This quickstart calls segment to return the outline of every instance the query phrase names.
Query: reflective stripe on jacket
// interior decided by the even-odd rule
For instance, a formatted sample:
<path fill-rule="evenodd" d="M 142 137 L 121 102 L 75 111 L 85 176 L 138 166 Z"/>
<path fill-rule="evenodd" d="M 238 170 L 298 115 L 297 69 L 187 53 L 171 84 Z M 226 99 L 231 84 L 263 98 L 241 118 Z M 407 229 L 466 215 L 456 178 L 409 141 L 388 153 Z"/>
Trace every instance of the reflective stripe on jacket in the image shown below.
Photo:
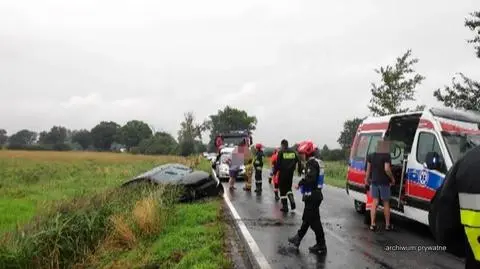
<path fill-rule="evenodd" d="M 460 217 L 462 225 L 463 224 L 467 238 L 471 247 L 476 260 L 480 261 L 480 194 L 464 193 L 459 193 Z"/>

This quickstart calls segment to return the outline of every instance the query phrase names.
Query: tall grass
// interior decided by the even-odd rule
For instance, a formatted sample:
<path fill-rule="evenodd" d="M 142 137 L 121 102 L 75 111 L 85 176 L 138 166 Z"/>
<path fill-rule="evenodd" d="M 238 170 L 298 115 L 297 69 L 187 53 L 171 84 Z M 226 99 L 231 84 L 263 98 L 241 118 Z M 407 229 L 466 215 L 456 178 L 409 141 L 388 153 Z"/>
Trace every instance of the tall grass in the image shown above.
<path fill-rule="evenodd" d="M 82 197 L 102 192 L 112 187 L 120 185 L 124 181 L 161 164 L 168 162 L 176 162 L 194 166 L 195 161 L 175 156 L 149 156 L 109 153 L 71 152 L 60 152 L 8 151 L 0 151 L 0 232 L 10 230 L 31 220 L 33 216 L 40 214 L 53 203 L 63 200 Z"/>
<path fill-rule="evenodd" d="M 132 250 L 161 233 L 171 214 L 180 191 L 177 187 L 147 186 L 134 186 L 126 188 L 114 188 L 124 181 L 140 173 L 167 162 L 183 163 L 190 166 L 201 165 L 200 159 L 169 156 L 151 156 L 105 153 L 45 152 L 0 151 L 0 268 L 33 268 L 46 269 L 69 268 L 96 268 L 96 256 L 100 253 L 114 249 L 123 250 Z"/>
<path fill-rule="evenodd" d="M 50 214 L 38 219 L 35 224 L 18 231 L 5 234 L 0 249 L 0 268 L 37 268 L 41 269 L 68 268 L 77 263 L 81 263 L 104 242 L 110 246 L 122 249 L 133 249 L 140 239 L 159 232 L 164 222 L 158 220 L 167 218 L 174 200 L 165 200 L 165 197 L 175 197 L 171 195 L 162 196 L 167 192 L 179 192 L 175 189 L 151 186 L 139 186 L 131 188 L 119 189 L 99 196 L 91 197 L 88 202 L 72 202 L 60 206 Z"/>

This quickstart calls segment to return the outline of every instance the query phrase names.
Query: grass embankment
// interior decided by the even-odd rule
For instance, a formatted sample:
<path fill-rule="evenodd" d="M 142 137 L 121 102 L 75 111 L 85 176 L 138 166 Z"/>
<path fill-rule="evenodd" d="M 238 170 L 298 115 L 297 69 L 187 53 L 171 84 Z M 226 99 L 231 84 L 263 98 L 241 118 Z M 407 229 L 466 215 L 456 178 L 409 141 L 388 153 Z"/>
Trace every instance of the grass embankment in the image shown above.
<path fill-rule="evenodd" d="M 223 254 L 223 223 L 221 217 L 221 204 L 217 199 L 194 204 L 176 204 L 179 190 L 173 187 L 151 186 L 139 186 L 132 188 L 114 188 L 127 179 L 166 162 L 180 162 L 208 170 L 207 163 L 176 157 L 134 156 L 125 154 L 57 152 L 24 152 L 0 151 L 0 228 L 2 233 L 0 239 L 0 268 L 133 268 L 147 264 L 155 264 L 163 268 L 229 268 L 230 264 Z"/>
<path fill-rule="evenodd" d="M 343 162 L 327 162 L 329 161 L 325 162 L 325 184 L 341 188 L 345 187 L 346 180 L 346 176 L 348 168 L 346 164 Z M 266 158 L 266 160 L 264 164 L 264 167 L 270 169 L 271 165 L 270 158 Z"/>

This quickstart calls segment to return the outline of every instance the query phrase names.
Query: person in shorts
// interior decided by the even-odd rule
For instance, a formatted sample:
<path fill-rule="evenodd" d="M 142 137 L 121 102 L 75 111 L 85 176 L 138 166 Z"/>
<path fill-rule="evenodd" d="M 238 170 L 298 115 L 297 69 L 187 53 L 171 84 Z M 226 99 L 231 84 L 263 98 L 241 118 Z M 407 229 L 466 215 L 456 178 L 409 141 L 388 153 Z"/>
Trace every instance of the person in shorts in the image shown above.
<path fill-rule="evenodd" d="M 393 228 L 390 222 L 390 205 L 389 201 L 391 196 L 391 186 L 395 184 L 395 180 L 391 170 L 390 143 L 386 140 L 380 140 L 377 145 L 377 150 L 367 156 L 367 162 L 366 181 L 370 186 L 370 190 L 373 201 L 372 210 L 370 210 L 371 220 L 370 230 L 375 231 L 376 227 L 375 216 L 376 218 L 376 209 L 380 199 L 383 201 L 385 221 L 385 228 L 387 231 Z"/>

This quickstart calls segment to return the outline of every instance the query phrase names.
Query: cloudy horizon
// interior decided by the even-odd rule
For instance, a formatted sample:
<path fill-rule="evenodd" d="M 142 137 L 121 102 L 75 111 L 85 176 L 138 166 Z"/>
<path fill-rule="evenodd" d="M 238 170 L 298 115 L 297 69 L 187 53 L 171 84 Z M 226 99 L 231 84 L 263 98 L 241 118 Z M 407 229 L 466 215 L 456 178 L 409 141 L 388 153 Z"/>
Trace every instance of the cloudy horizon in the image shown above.
<path fill-rule="evenodd" d="M 433 91 L 451 83 L 452 77 L 459 72 L 480 81 L 480 62 L 467 40 L 472 38 L 472 33 L 463 24 L 468 14 L 480 8 L 477 1 L 372 1 L 305 1 L 267 0 L 229 1 L 212 0 L 204 1 L 92 1 L 46 1 L 21 0 L 0 2 L 0 99 L 1 126 L 11 134 L 21 129 L 40 131 L 59 125 L 72 129 L 91 128 L 101 121 L 114 121 L 121 124 L 133 119 L 143 120 L 159 131 L 166 131 L 176 137 L 184 112 L 193 111 L 198 121 L 202 121 L 227 105 L 245 110 L 259 119 L 253 140 L 276 146 L 283 137 L 293 142 L 310 139 L 321 145 L 338 148 L 337 139 L 346 119 L 368 116 L 367 105 L 370 99 L 370 84 L 379 80 L 374 69 L 391 63 L 409 49 L 419 62 L 414 69 L 427 78 L 417 89 L 417 101 L 413 104 L 439 105 L 433 96 Z"/>

